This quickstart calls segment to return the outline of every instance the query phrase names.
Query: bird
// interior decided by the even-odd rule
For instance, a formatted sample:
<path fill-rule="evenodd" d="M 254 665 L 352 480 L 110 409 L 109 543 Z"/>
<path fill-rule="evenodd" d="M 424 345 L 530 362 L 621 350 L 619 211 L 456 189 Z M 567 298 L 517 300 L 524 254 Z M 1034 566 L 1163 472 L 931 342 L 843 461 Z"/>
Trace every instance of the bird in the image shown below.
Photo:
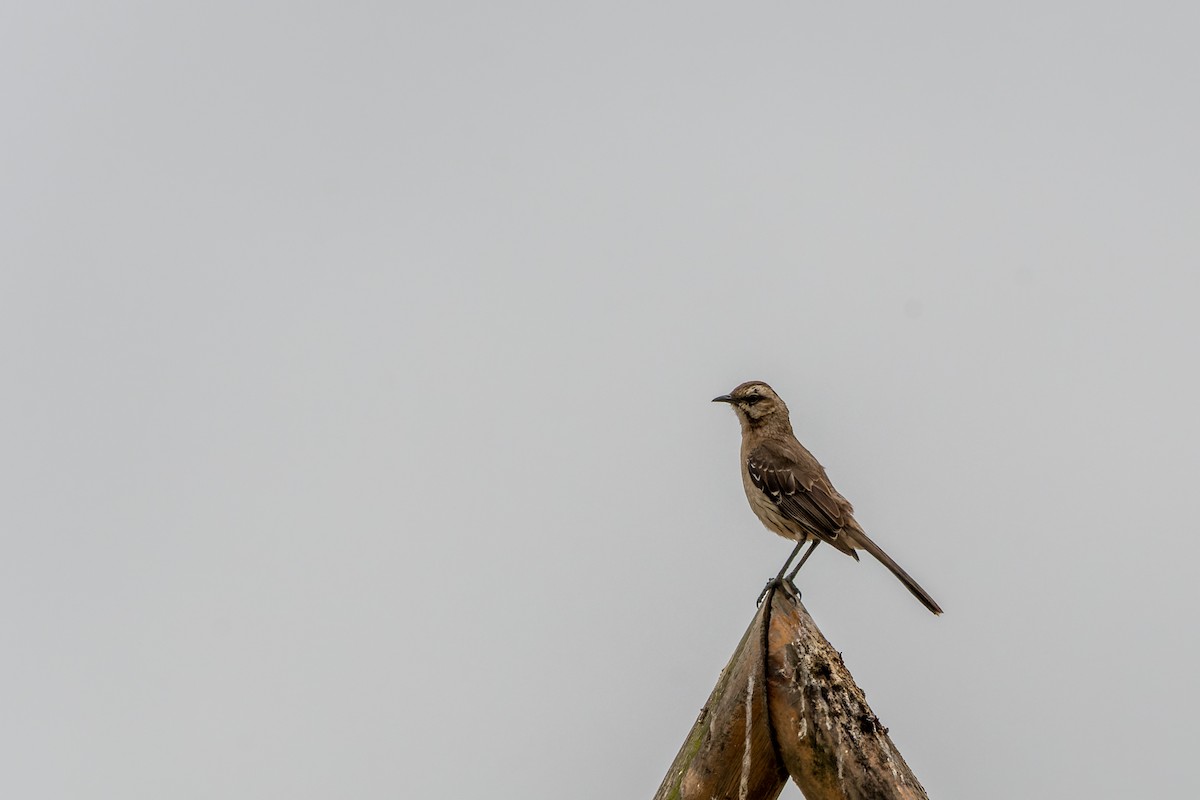
<path fill-rule="evenodd" d="M 743 487 L 751 508 L 766 529 L 798 543 L 777 576 L 768 586 L 785 579 L 789 583 L 819 543 L 824 542 L 859 561 L 857 550 L 865 550 L 889 569 L 926 608 L 936 615 L 943 613 L 941 608 L 923 588 L 869 537 L 854 517 L 852 504 L 834 488 L 823 467 L 794 435 L 787 405 L 768 384 L 756 380 L 742 383 L 727 394 L 713 398 L 712 402 L 728 403 L 737 415 L 742 431 L 741 454 Z M 784 573 L 804 545 L 810 541 L 809 548 L 795 568 L 784 578 Z"/>

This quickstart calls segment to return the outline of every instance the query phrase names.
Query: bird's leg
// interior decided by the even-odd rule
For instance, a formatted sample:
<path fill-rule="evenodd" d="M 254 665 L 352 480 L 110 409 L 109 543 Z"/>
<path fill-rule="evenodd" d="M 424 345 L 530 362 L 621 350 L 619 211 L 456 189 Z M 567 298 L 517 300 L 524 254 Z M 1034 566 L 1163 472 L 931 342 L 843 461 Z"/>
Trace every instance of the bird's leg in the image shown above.
<path fill-rule="evenodd" d="M 787 559 L 774 580 L 779 580 L 783 578 L 788 567 L 798 554 L 808 539 L 807 535 L 799 541 Z"/>
<path fill-rule="evenodd" d="M 803 565 L 811 555 L 813 551 L 820 542 L 820 539 L 814 539 L 807 551 L 796 566 L 787 576 L 786 580 L 790 583 Z"/>
<path fill-rule="evenodd" d="M 772 586 L 782 585 L 784 580 L 784 575 L 789 566 L 806 542 L 808 537 L 807 536 L 799 541 L 776 576 L 768 581 L 756 601 L 756 605 L 760 604 Z M 790 583 L 790 574 L 788 580 Z"/>

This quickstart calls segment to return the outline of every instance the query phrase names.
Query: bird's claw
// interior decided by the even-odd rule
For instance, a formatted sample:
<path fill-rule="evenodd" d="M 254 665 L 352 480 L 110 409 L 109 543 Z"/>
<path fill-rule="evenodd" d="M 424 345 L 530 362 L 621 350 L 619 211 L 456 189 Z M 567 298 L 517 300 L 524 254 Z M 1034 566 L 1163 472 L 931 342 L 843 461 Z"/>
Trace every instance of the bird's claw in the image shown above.
<path fill-rule="evenodd" d="M 774 589 L 779 589 L 799 600 L 801 593 L 790 578 L 785 578 L 777 576 L 768 580 L 756 601 L 756 607 L 761 606 L 764 598 Z"/>

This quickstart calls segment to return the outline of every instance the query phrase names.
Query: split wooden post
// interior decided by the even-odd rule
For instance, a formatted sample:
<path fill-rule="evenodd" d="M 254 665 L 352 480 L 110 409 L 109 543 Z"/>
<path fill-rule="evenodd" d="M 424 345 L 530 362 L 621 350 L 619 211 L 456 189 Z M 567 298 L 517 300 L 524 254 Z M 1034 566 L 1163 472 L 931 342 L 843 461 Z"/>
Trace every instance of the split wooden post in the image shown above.
<path fill-rule="evenodd" d="M 787 773 L 776 753 L 766 715 L 766 697 L 764 681 L 766 619 L 772 604 L 764 601 L 735 650 L 653 800 L 674 800 L 738 798 L 745 800 L 774 800 L 786 785 Z"/>
<path fill-rule="evenodd" d="M 655 796 L 655 800 L 775 800 L 791 775 L 807 800 L 928 800 L 925 792 L 875 716 L 838 653 L 822 635 L 796 595 L 784 589 L 772 589 L 752 621 Z"/>

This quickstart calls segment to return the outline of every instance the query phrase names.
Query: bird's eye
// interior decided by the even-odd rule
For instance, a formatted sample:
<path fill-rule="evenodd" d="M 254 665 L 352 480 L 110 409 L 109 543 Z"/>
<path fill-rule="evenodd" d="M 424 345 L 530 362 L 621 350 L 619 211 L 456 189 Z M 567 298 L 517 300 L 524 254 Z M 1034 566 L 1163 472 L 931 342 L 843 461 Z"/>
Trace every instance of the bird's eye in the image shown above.
<path fill-rule="evenodd" d="M 760 395 L 748 395 L 744 400 L 745 403 L 749 405 L 753 405 L 759 402 L 765 398 Z"/>

